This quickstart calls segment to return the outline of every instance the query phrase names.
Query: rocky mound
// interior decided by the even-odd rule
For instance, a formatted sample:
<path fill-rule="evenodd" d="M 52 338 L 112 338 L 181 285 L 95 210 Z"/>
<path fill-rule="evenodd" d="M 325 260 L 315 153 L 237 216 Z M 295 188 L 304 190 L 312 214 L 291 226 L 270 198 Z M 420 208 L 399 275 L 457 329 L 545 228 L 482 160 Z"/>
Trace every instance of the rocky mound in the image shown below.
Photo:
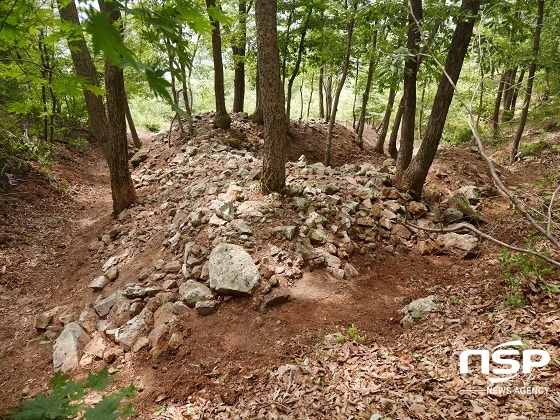
<path fill-rule="evenodd" d="M 118 367 L 132 353 L 148 350 L 153 357 L 182 346 L 181 319 L 193 312 L 206 317 L 236 296 L 253 296 L 249 304 L 258 309 L 277 305 L 289 299 L 291 286 L 308 270 L 324 268 L 339 279 L 359 276 L 359 272 L 350 262 L 353 255 L 363 255 L 380 248 L 389 253 L 429 253 L 450 252 L 466 258 L 478 254 L 478 239 L 468 234 L 446 233 L 428 233 L 403 225 L 407 218 L 422 227 L 432 228 L 476 216 L 471 202 L 478 198 L 471 187 L 454 197 L 455 207 L 440 215 L 391 187 L 390 174 L 394 169 L 394 161 L 388 159 L 381 165 L 366 163 L 329 168 L 319 163 L 309 164 L 304 156 L 287 164 L 287 187 L 283 194 L 262 195 L 259 190 L 260 162 L 254 140 L 242 135 L 247 120 L 238 119 L 231 133 L 209 129 L 209 114 L 197 117 L 198 136 L 168 149 L 164 133 L 133 157 L 134 181 L 141 197 L 136 205 L 120 214 L 112 227 L 88 246 L 93 259 L 99 262 L 99 273 L 91 280 L 92 301 L 84 308 L 56 308 L 37 317 L 36 328 L 45 332 L 46 338 L 55 339 L 53 367 L 67 371 L 78 365 L 87 366 L 99 358 Z"/>

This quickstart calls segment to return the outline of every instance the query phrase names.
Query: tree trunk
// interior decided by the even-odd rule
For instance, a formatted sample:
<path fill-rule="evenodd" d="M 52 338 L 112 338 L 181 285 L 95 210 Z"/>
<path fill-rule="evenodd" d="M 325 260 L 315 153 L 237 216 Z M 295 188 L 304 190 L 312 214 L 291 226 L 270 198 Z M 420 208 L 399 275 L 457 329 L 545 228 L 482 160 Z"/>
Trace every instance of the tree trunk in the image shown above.
<path fill-rule="evenodd" d="M 409 0 L 410 8 L 408 23 L 408 29 L 407 48 L 409 56 L 405 61 L 404 84 L 403 92 L 404 104 L 399 152 L 398 153 L 395 177 L 398 183 L 412 158 L 414 147 L 414 140 L 416 116 L 416 104 L 417 100 L 416 83 L 418 68 L 417 62 L 418 54 L 418 45 L 420 41 L 420 32 L 417 25 L 422 19 L 422 0 Z"/>
<path fill-rule="evenodd" d="M 306 117 L 309 118 L 310 114 L 310 110 L 313 97 L 314 89 L 314 74 L 313 72 L 311 80 L 310 93 L 307 109 L 307 112 Z"/>
<path fill-rule="evenodd" d="M 328 74 L 326 78 L 326 82 L 324 82 L 324 94 L 325 98 L 326 112 L 325 117 L 327 122 L 331 121 L 330 120 L 331 113 L 332 109 L 332 74 Z"/>
<path fill-rule="evenodd" d="M 505 69 L 500 79 L 498 90 L 494 106 L 494 110 L 493 114 L 492 123 L 495 137 L 498 133 L 498 129 L 500 112 L 500 110 L 505 83 L 506 73 Z"/>
<path fill-rule="evenodd" d="M 246 43 L 247 21 L 248 10 L 247 12 L 246 0 L 239 0 L 238 5 L 238 11 L 240 30 L 240 35 L 237 40 L 233 43 L 232 48 L 234 63 L 234 98 L 232 112 L 243 112 L 244 108 L 245 82 L 245 65 Z"/>
<path fill-rule="evenodd" d="M 256 85 L 256 107 L 254 112 L 251 117 L 255 123 L 260 125 L 264 124 L 262 105 L 261 96 L 261 88 L 260 79 L 259 72 L 260 74 L 258 61 L 257 60 Z"/>
<path fill-rule="evenodd" d="M 537 64 L 537 60 L 540 44 L 540 39 L 543 21 L 544 11 L 544 0 L 538 0 L 538 13 L 537 24 L 534 36 L 532 58 L 529 69 L 527 85 L 525 98 L 519 125 L 513 143 L 510 159 L 511 164 L 518 159 L 520 141 L 523 134 L 524 128 L 527 120 L 528 112 L 531 100 L 533 85 Z"/>
<path fill-rule="evenodd" d="M 118 214 L 135 202 L 137 197 L 131 177 L 128 164 L 128 152 L 126 130 L 126 119 L 125 115 L 126 105 L 126 99 L 123 70 L 112 63 L 109 59 L 105 56 L 105 85 L 107 105 L 108 130 L 107 159 L 111 177 L 111 187 L 114 213 Z M 107 13 L 111 24 L 120 21 L 120 12 L 114 7 L 113 3 L 99 0 L 100 11 Z"/>
<path fill-rule="evenodd" d="M 140 140 L 132 117 L 127 96 L 125 96 L 125 108 L 126 120 L 128 124 L 131 134 L 131 136 L 133 140 L 134 147 L 138 149 L 142 147 L 142 144 Z"/>
<path fill-rule="evenodd" d="M 277 14 L 277 0 L 255 0 L 255 15 L 257 31 L 257 54 L 260 89 L 260 98 L 264 121 L 264 138 L 263 167 L 261 185 L 264 192 L 279 192 L 285 187 L 285 147 L 287 130 L 283 89 L 280 74 L 280 67 L 276 18 Z"/>
<path fill-rule="evenodd" d="M 303 24 L 298 49 L 298 53 L 294 69 L 288 81 L 288 85 L 286 103 L 286 112 L 287 124 L 289 124 L 291 117 L 291 102 L 293 85 L 296 78 L 299 72 L 301 64 L 305 43 L 305 38 L 310 17 L 313 9 L 309 6 L 305 20 Z"/>
<path fill-rule="evenodd" d="M 390 88 L 388 100 L 383 119 L 381 133 L 380 133 L 375 146 L 375 151 L 380 154 L 384 154 L 384 145 L 390 123 L 390 120 L 395 99 L 396 95 L 396 89 Z"/>
<path fill-rule="evenodd" d="M 389 154 L 393 159 L 397 159 L 398 155 L 397 147 L 396 147 L 398 136 L 399 131 L 401 126 L 402 118 L 404 111 L 404 93 L 399 103 L 393 124 L 393 126 L 389 140 L 388 149 Z"/>
<path fill-rule="evenodd" d="M 519 78 L 514 88 L 512 100 L 510 110 L 512 118 L 515 113 L 516 108 L 516 104 L 518 97 L 519 89 L 523 81 L 525 74 L 525 68 L 522 68 L 521 71 Z"/>
<path fill-rule="evenodd" d="M 454 89 L 447 78 L 446 73 L 455 85 L 459 77 L 472 35 L 475 22 L 480 6 L 480 0 L 462 0 L 460 16 L 449 48 L 445 65 L 445 74 L 442 74 L 433 104 L 425 135 L 418 152 L 403 175 L 403 179 L 410 193 L 416 198 L 420 198 L 425 180 L 438 148 L 448 112 L 454 93 Z"/>
<path fill-rule="evenodd" d="M 109 168 L 113 201 L 113 208 L 114 214 L 118 214 L 136 200 L 136 193 L 132 182 L 128 165 L 124 95 L 124 79 L 121 70 L 110 63 L 106 62 L 106 69 L 107 116 L 102 97 L 84 88 L 84 96 L 93 134 L 105 156 Z M 68 42 L 72 59 L 77 75 L 82 77 L 94 86 L 100 86 L 93 60 L 84 38 L 78 37 Z M 78 12 L 74 1 L 70 1 L 65 7 L 59 7 L 60 19 L 79 26 Z M 109 12 L 110 21 L 118 19 L 118 13 L 109 5 L 101 1 L 99 3 L 103 10 Z"/>
<path fill-rule="evenodd" d="M 303 118 L 303 113 L 304 105 L 303 94 L 304 80 L 302 76 L 301 81 L 301 83 L 299 91 L 300 91 L 300 113 L 299 120 L 302 120 Z"/>
<path fill-rule="evenodd" d="M 352 126 L 355 132 L 357 132 L 357 127 L 356 122 L 357 124 L 356 111 L 356 107 L 358 92 L 359 67 L 359 60 L 357 57 L 356 62 L 356 71 L 354 87 L 354 94 L 352 111 L 353 121 L 353 126 Z"/>
<path fill-rule="evenodd" d="M 504 90 L 504 105 L 502 113 L 502 119 L 505 123 L 505 121 L 510 121 L 513 116 L 510 111 L 511 111 L 512 101 L 514 95 L 515 85 L 515 80 L 517 72 L 517 65 L 512 69 L 511 69 L 505 83 Z"/>
<path fill-rule="evenodd" d="M 374 30 L 373 39 L 371 49 L 372 54 L 369 61 L 367 78 L 364 92 L 362 96 L 362 102 L 360 115 L 358 120 L 357 137 L 357 141 L 360 148 L 364 147 L 363 146 L 363 135 L 365 124 L 367 106 L 369 99 L 371 88 L 374 70 L 375 70 L 375 61 L 373 53 L 376 49 L 377 41 L 378 30 Z"/>
<path fill-rule="evenodd" d="M 352 14 L 347 27 L 347 35 L 346 52 L 343 70 L 340 81 L 339 83 L 333 100 L 328 129 L 325 162 L 325 166 L 330 166 L 331 162 L 331 157 L 332 137 L 336 120 L 336 116 L 338 108 L 338 104 L 341 92 L 344 86 L 348 72 L 350 61 L 351 47 L 354 25 L 354 18 Z M 358 3 L 354 3 L 354 11 L 356 8 Z"/>
<path fill-rule="evenodd" d="M 422 88 L 421 98 L 420 102 L 420 106 L 418 114 L 417 135 L 419 140 L 422 140 L 422 128 L 423 122 L 424 108 L 424 104 L 426 88 L 426 83 L 423 83 Z"/>
<path fill-rule="evenodd" d="M 225 103 L 224 82 L 224 75 L 222 57 L 222 43 L 221 39 L 220 26 L 219 22 L 210 17 L 210 21 L 213 27 L 211 39 L 212 39 L 212 51 L 214 66 L 214 88 L 215 96 L 216 112 L 213 123 L 217 127 L 226 130 L 230 128 L 231 124 L 231 118 L 227 112 Z M 206 4 L 207 8 L 216 8 L 216 0 L 206 0 Z"/>
<path fill-rule="evenodd" d="M 319 70 L 318 90 L 319 102 L 319 118 L 325 119 L 325 116 L 324 99 L 323 95 L 324 75 L 324 68 L 322 65 Z"/>

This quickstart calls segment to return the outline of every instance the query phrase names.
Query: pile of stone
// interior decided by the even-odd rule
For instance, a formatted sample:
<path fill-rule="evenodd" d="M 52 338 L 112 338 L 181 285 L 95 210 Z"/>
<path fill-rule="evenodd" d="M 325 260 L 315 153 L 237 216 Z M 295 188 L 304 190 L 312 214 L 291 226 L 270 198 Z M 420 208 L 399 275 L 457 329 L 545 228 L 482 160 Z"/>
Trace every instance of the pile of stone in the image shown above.
<path fill-rule="evenodd" d="M 101 265 L 101 273 L 92 280 L 89 287 L 99 295 L 91 307 L 65 319 L 62 333 L 53 313 L 42 314 L 37 320 L 37 328 L 56 340 L 54 346 L 54 368 L 65 370 L 100 359 L 108 363 L 128 357 L 129 353 L 149 349 L 155 355 L 165 351 L 176 351 L 182 344 L 182 334 L 174 325 L 179 317 L 191 311 L 203 317 L 214 312 L 218 304 L 237 296 L 250 296 L 258 291 L 264 309 L 286 301 L 289 295 L 288 286 L 301 277 L 304 270 L 324 268 L 340 280 L 360 276 L 350 260 L 381 247 L 386 252 L 453 253 L 463 258 L 475 256 L 479 251 L 478 239 L 470 234 L 426 232 L 420 228 L 434 229 L 462 221 L 482 221 L 483 217 L 477 207 L 480 201 L 475 187 L 468 187 L 453 196 L 446 211 L 439 214 L 392 187 L 390 179 L 396 164 L 391 158 L 378 167 L 368 163 L 329 168 L 320 163 L 308 164 L 304 156 L 287 164 L 287 186 L 283 194 L 262 195 L 259 191 L 260 161 L 252 145 L 211 128 L 209 116 L 197 118 L 208 130 L 170 151 L 161 139 L 135 157 L 134 182 L 142 197 L 139 203 L 119 215 L 115 224 L 88 247 Z M 248 119 L 236 120 L 238 130 L 250 130 Z M 146 253 L 157 255 L 151 266 L 146 266 Z"/>

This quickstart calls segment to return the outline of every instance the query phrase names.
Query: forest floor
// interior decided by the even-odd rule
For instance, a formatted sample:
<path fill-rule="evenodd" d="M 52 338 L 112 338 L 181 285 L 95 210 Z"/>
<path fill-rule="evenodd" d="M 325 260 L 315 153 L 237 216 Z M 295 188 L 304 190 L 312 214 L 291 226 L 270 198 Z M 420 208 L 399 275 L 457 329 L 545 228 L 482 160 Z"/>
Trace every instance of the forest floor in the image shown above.
<path fill-rule="evenodd" d="M 360 273 L 354 278 L 340 278 L 324 269 L 302 268 L 302 275 L 284 285 L 291 297 L 282 305 L 264 310 L 254 298 L 223 300 L 214 314 L 202 317 L 190 312 L 182 322 L 179 350 L 155 353 L 145 349 L 126 353 L 111 365 L 115 379 L 111 389 L 134 382 L 139 391 L 134 403 L 140 418 L 308 418 L 312 419 L 357 418 L 431 418 L 546 419 L 560 418 L 560 319 L 558 295 L 541 294 L 525 307 L 511 307 L 504 299 L 513 289 L 504 280 L 499 260 L 501 248 L 482 241 L 479 255 L 472 260 L 442 253 L 423 255 L 413 246 L 369 246 L 344 258 Z M 87 286 L 99 274 L 100 266 L 118 245 L 113 243 L 92 252 L 92 243 L 98 243 L 115 228 L 106 164 L 94 145 L 81 149 L 56 145 L 56 160 L 48 169 L 49 180 L 35 174 L 19 175 L 31 182 L 8 186 L 0 198 L 0 412 L 46 388 L 52 374 L 52 338 L 35 330 L 35 317 L 57 306 L 60 328 L 95 303 L 99 295 Z M 145 250 L 122 268 L 113 290 L 132 280 L 144 268 L 169 255 L 159 213 L 171 200 L 157 201 L 154 191 L 176 181 L 170 176 L 151 183 L 149 176 L 179 165 L 174 156 L 190 150 L 173 133 L 171 147 L 165 135 L 142 135 L 142 141 L 150 150 L 148 161 L 133 171 L 140 199 L 135 235 L 147 236 Z M 479 374 L 459 375 L 459 352 L 468 349 L 489 349 L 519 337 L 529 347 L 548 351 L 552 357 L 549 366 L 507 382 L 512 389 L 532 386 L 532 396 L 504 390 L 487 393 L 487 381 Z M 440 149 L 425 188 L 425 201 L 433 209 L 443 208 L 453 191 L 470 184 L 484 190 L 493 184 L 481 157 L 468 146 Z M 527 196 L 544 196 L 557 172 L 559 135 L 548 137 L 548 146 L 535 157 L 511 166 L 504 164 L 506 152 L 498 148 L 492 151 L 507 184 L 515 186 Z M 521 243 L 530 229 L 514 214 L 504 196 L 489 193 L 479 206 L 489 221 L 482 229 L 509 243 Z M 325 148 L 325 123 L 313 120 L 293 122 L 289 138 L 288 161 L 295 162 L 303 153 L 309 164 L 322 161 Z M 341 125 L 336 127 L 333 167 L 369 162 L 379 167 L 386 158 L 369 151 L 376 133 L 367 131 L 365 150 L 357 148 L 352 131 Z M 436 307 L 412 323 L 402 323 L 400 311 L 409 301 L 434 294 Z M 259 128 L 236 118 L 231 133 L 257 154 L 262 141 Z M 207 115 L 195 120 L 195 136 L 211 141 L 222 135 L 209 127 Z M 255 233 L 253 258 L 262 260 L 275 239 Z M 101 359 L 72 371 L 72 377 L 80 378 L 108 364 Z M 208 158 L 208 180 L 221 163 Z M 269 197 L 246 191 L 253 201 L 268 202 Z M 203 174 L 193 173 L 186 188 L 202 180 Z M 201 246 L 210 246 L 210 240 L 201 238 Z"/>

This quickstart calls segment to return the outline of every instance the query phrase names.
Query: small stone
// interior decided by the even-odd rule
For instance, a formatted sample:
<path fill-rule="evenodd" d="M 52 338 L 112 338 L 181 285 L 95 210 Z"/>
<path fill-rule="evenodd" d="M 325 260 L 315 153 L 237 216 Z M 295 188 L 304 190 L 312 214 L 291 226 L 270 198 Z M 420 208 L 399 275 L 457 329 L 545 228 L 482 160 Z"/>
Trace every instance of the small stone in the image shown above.
<path fill-rule="evenodd" d="M 205 285 L 192 280 L 188 280 L 179 287 L 179 293 L 180 299 L 184 301 L 189 307 L 195 307 L 198 302 L 203 301 L 209 301 L 213 299 L 213 295 L 211 290 Z"/>
<path fill-rule="evenodd" d="M 114 281 L 118 278 L 119 272 L 119 270 L 117 266 L 113 266 L 105 273 L 105 277 L 110 281 Z"/>
<path fill-rule="evenodd" d="M 171 322 L 175 318 L 172 310 L 173 306 L 173 302 L 167 302 L 158 308 L 154 313 L 154 327 L 157 327 L 162 324 Z"/>
<path fill-rule="evenodd" d="M 414 201 L 411 201 L 408 205 L 408 210 L 410 215 L 412 215 L 415 219 L 420 217 L 424 215 L 427 211 L 427 207 L 423 203 Z"/>
<path fill-rule="evenodd" d="M 173 333 L 169 341 L 167 346 L 169 351 L 171 352 L 175 352 L 180 348 L 183 343 L 183 339 L 181 335 L 177 333 Z"/>
<path fill-rule="evenodd" d="M 181 315 L 188 312 L 189 310 L 188 306 L 183 303 L 183 302 L 178 301 L 173 303 L 172 310 L 173 314 L 180 316 Z"/>
<path fill-rule="evenodd" d="M 48 312 L 44 312 L 46 313 L 41 314 L 36 317 L 35 324 L 35 328 L 38 330 L 46 330 L 52 321 L 53 317 L 53 314 Z"/>
<path fill-rule="evenodd" d="M 357 219 L 356 224 L 360 226 L 367 227 L 372 227 L 375 225 L 375 221 L 370 217 L 361 217 Z"/>
<path fill-rule="evenodd" d="M 96 278 L 89 284 L 89 287 L 94 290 L 99 291 L 103 289 L 109 282 L 109 279 L 105 276 L 104 275 Z"/>
<path fill-rule="evenodd" d="M 122 326 L 117 329 L 115 333 L 115 341 L 119 344 L 126 350 L 130 350 L 139 338 L 147 333 L 148 329 L 146 322 L 146 317 L 150 315 L 151 317 L 151 311 L 149 315 L 147 309 L 144 309 L 141 313 L 133 318 Z"/>
<path fill-rule="evenodd" d="M 359 273 L 354 266 L 349 263 L 346 263 L 344 266 L 344 270 L 346 277 L 351 278 L 358 277 L 359 275 Z"/>
<path fill-rule="evenodd" d="M 327 236 L 325 232 L 325 231 L 312 228 L 311 230 L 310 228 L 308 235 L 309 239 L 313 245 L 321 245 L 325 244 L 327 240 Z"/>
<path fill-rule="evenodd" d="M 253 230 L 243 221 L 239 219 L 238 219 L 231 221 L 230 225 L 233 229 L 242 234 L 251 235 L 253 234 Z"/>
<path fill-rule="evenodd" d="M 162 285 L 163 290 L 170 290 L 178 287 L 178 283 L 176 279 L 167 279 L 169 280 L 165 280 Z"/>
<path fill-rule="evenodd" d="M 380 216 L 389 220 L 392 221 L 397 219 L 397 217 L 395 213 L 388 209 L 384 208 L 380 213 Z"/>
<path fill-rule="evenodd" d="M 215 214 L 222 219 L 228 221 L 232 221 L 235 217 L 235 208 L 232 202 L 230 201 L 224 201 L 222 202 L 218 202 L 215 209 Z"/>
<path fill-rule="evenodd" d="M 100 317 L 103 317 L 107 315 L 117 300 L 120 295 L 118 292 L 116 292 L 99 301 L 94 307 L 95 310 Z"/>
<path fill-rule="evenodd" d="M 195 310 L 199 315 L 204 316 L 211 314 L 215 310 L 216 302 L 212 300 L 208 300 L 204 301 L 198 301 L 195 306 Z"/>
<path fill-rule="evenodd" d="M 130 160 L 131 163 L 133 167 L 137 167 L 141 163 L 146 160 L 147 160 L 150 149 L 146 148 L 141 148 L 139 151 L 134 154 Z"/>
<path fill-rule="evenodd" d="M 136 342 L 132 348 L 132 352 L 134 353 L 138 353 L 139 352 L 143 349 L 149 346 L 150 343 L 147 337 L 140 337 L 137 342 Z"/>
<path fill-rule="evenodd" d="M 280 305 L 289 300 L 290 294 L 286 290 L 280 289 L 275 289 L 268 295 L 264 302 L 264 307 L 269 308 Z"/>
<path fill-rule="evenodd" d="M 175 260 L 167 263 L 162 267 L 162 271 L 169 274 L 176 274 L 180 272 L 181 271 L 181 267 L 182 265 L 180 261 Z"/>

